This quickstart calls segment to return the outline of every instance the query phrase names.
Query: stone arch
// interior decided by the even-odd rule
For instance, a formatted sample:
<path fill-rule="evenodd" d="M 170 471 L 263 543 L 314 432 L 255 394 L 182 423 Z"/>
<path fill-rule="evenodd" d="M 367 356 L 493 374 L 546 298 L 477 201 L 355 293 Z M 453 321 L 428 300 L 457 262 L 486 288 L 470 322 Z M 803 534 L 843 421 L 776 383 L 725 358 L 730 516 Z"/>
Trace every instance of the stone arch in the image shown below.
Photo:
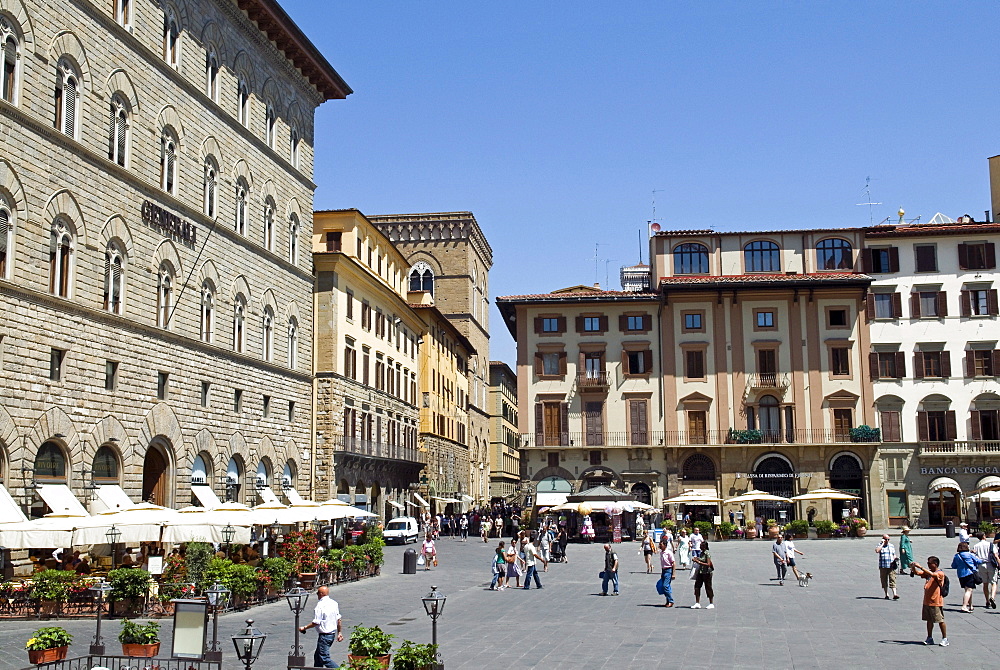
<path fill-rule="evenodd" d="M 789 457 L 782 453 L 774 451 L 770 451 L 762 455 L 755 459 L 753 467 L 750 471 L 755 472 L 762 462 L 770 458 L 777 458 L 785 462 L 792 473 L 795 471 L 795 466 Z"/>
<path fill-rule="evenodd" d="M 236 162 L 233 168 L 233 183 L 236 183 L 237 180 L 242 177 L 246 182 L 248 189 L 252 192 L 254 187 L 254 183 L 251 171 L 246 160 L 240 157 Z"/>
<path fill-rule="evenodd" d="M 226 46 L 223 33 L 218 24 L 213 21 L 208 21 L 202 29 L 201 38 L 204 49 L 208 52 L 209 46 L 215 46 L 221 66 L 229 63 Z"/>
<path fill-rule="evenodd" d="M 839 451 L 830 458 L 828 462 L 828 469 L 832 472 L 834 469 L 834 465 L 842 458 L 853 460 L 856 464 L 859 472 L 863 474 L 865 467 L 863 459 L 857 454 L 851 451 Z"/>
<path fill-rule="evenodd" d="M 101 234 L 102 248 L 106 248 L 111 242 L 115 242 L 119 243 L 127 258 L 134 258 L 133 253 L 134 246 L 132 236 L 128 225 L 124 218 L 120 215 L 114 215 L 107 220 Z"/>
<path fill-rule="evenodd" d="M 220 283 L 219 273 L 215 264 L 211 259 L 204 262 L 199 272 L 198 285 L 200 287 L 207 281 L 211 282 L 213 289 L 218 290 Z"/>
<path fill-rule="evenodd" d="M 405 260 L 409 264 L 406 270 L 407 276 L 414 266 L 421 262 L 427 264 L 431 269 L 435 277 L 444 274 L 440 262 L 429 253 L 422 251 L 417 251 Z"/>
<path fill-rule="evenodd" d="M 190 29 L 191 25 L 188 15 L 186 3 L 182 0 L 170 0 L 163 3 L 163 7 L 164 17 L 172 14 L 178 23 L 178 28 L 182 33 L 186 28 Z"/>
<path fill-rule="evenodd" d="M 59 407 L 52 407 L 41 415 L 25 434 L 21 447 L 16 454 L 12 454 L 12 460 L 33 460 L 35 454 L 43 443 L 50 440 L 58 442 L 63 448 L 68 459 L 67 468 L 67 479 L 71 477 L 72 465 L 82 457 L 82 446 L 80 436 L 71 418 Z"/>
<path fill-rule="evenodd" d="M 158 132 L 167 127 L 172 128 L 175 133 L 178 144 L 183 146 L 184 140 L 184 129 L 183 122 L 175 107 L 171 105 L 165 105 L 157 116 Z"/>
<path fill-rule="evenodd" d="M 251 92 L 255 91 L 255 71 L 252 58 L 246 50 L 242 50 L 234 56 L 233 69 L 238 78 L 243 78 Z"/>
<path fill-rule="evenodd" d="M 218 453 L 216 443 L 214 436 L 209 429 L 203 428 L 195 435 L 193 443 L 193 451 L 195 455 L 205 453 L 210 455 Z"/>
<path fill-rule="evenodd" d="M 0 13 L 6 14 L 12 18 L 18 25 L 22 39 L 26 48 L 34 46 L 34 37 L 33 24 L 31 20 L 31 16 L 24 4 L 23 0 L 0 0 Z"/>
<path fill-rule="evenodd" d="M 222 149 L 217 139 L 213 136 L 208 136 L 202 144 L 200 156 L 202 164 L 211 157 L 214 159 L 221 174 L 223 160 Z"/>
<path fill-rule="evenodd" d="M 304 119 L 300 103 L 296 99 L 292 99 L 287 106 L 286 117 L 288 121 L 289 125 L 294 125 L 299 129 L 300 137 L 303 131 Z"/>
<path fill-rule="evenodd" d="M 714 459 L 704 453 L 699 452 L 686 456 L 681 469 L 682 481 L 715 481 L 718 476 L 718 467 Z"/>
<path fill-rule="evenodd" d="M 278 110 L 277 104 L 280 98 L 279 89 L 273 78 L 267 78 L 261 88 L 261 96 L 265 104 L 273 108 L 277 116 Z"/>
<path fill-rule="evenodd" d="M 0 188 L 11 200 L 11 204 L 17 211 L 18 218 L 23 218 L 27 216 L 25 195 L 21 182 L 12 166 L 6 160 L 0 159 Z"/>
<path fill-rule="evenodd" d="M 168 441 L 175 453 L 184 446 L 183 432 L 179 420 L 169 405 L 164 402 L 159 402 L 148 411 L 141 426 L 139 444 L 148 445 L 152 443 L 155 438 L 161 436 Z"/>
<path fill-rule="evenodd" d="M 245 276 L 241 274 L 242 275 L 237 276 L 233 282 L 231 293 L 231 297 L 234 301 L 237 295 L 242 294 L 249 305 L 251 298 L 251 293 L 249 283 Z"/>
<path fill-rule="evenodd" d="M 265 434 L 261 439 L 255 453 L 256 460 L 254 464 L 255 469 L 259 463 L 266 458 L 270 465 L 271 483 L 273 484 L 275 476 L 277 472 L 278 464 L 282 462 L 275 448 L 271 439 Z"/>
<path fill-rule="evenodd" d="M 123 471 L 129 471 L 136 467 L 142 467 L 134 462 L 135 454 L 135 446 L 120 420 L 112 415 L 108 415 L 96 422 L 90 431 L 90 440 L 85 451 L 85 458 L 88 463 L 92 460 L 100 447 L 110 443 L 115 447 L 121 460 Z"/>
<path fill-rule="evenodd" d="M 231 457 L 239 455 L 245 462 L 249 452 L 246 439 L 240 431 L 236 431 L 230 438 L 228 445 L 228 451 L 219 452 L 222 460 L 222 464 L 223 472 Z"/>
<path fill-rule="evenodd" d="M 261 308 L 270 307 L 273 314 L 277 314 L 277 303 L 273 288 L 268 288 L 262 293 L 261 302 Z"/>
<path fill-rule="evenodd" d="M 261 200 L 263 203 L 269 196 L 277 204 L 277 193 L 273 182 L 271 179 L 267 179 L 262 185 L 261 190 Z"/>
<path fill-rule="evenodd" d="M 295 301 L 291 301 L 285 306 L 284 315 L 286 323 L 290 323 L 293 318 L 297 323 L 301 324 L 302 322 L 297 304 Z"/>
<path fill-rule="evenodd" d="M 77 201 L 70 191 L 64 189 L 55 193 L 49 200 L 45 208 L 45 219 L 46 225 L 50 225 L 54 221 L 61 216 L 69 220 L 74 229 L 77 240 L 78 248 L 89 244 L 82 210 Z"/>
<path fill-rule="evenodd" d="M 599 465 L 591 466 L 582 471 L 577 478 L 582 481 L 592 476 L 599 477 L 609 476 L 611 480 L 611 486 L 617 488 L 622 486 L 624 481 L 619 473 L 607 465 Z"/>
<path fill-rule="evenodd" d="M 168 261 L 172 265 L 177 277 L 181 278 L 183 271 L 180 256 L 176 247 L 172 241 L 168 239 L 160 242 L 150 261 L 150 270 L 155 273 L 164 261 Z"/>
<path fill-rule="evenodd" d="M 84 46 L 79 37 L 71 31 L 62 31 L 56 35 L 49 47 L 48 55 L 53 66 L 64 56 L 69 58 L 77 68 L 85 89 L 92 90 L 89 71 L 89 65 Z"/>
<path fill-rule="evenodd" d="M 116 69 L 109 77 L 106 84 L 106 91 L 108 98 L 117 93 L 122 94 L 127 101 L 133 114 L 138 112 L 140 108 L 138 95 L 130 77 L 123 69 Z"/>
<path fill-rule="evenodd" d="M 301 224 L 302 219 L 303 219 L 300 206 L 296 198 L 292 197 L 289 201 L 286 207 L 285 217 L 285 221 L 288 221 L 293 214 L 297 217 Z"/>

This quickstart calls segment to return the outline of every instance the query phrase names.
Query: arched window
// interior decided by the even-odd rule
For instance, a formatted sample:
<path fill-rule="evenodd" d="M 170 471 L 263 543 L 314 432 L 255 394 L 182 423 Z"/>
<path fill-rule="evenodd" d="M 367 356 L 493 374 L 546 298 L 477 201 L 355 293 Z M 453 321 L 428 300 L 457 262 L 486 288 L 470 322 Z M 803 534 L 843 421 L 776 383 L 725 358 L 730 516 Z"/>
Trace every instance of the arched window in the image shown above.
<path fill-rule="evenodd" d="M 125 167 L 128 150 L 128 142 L 130 129 L 128 108 L 122 98 L 116 94 L 112 99 L 110 105 L 109 140 L 109 159 L 121 166 Z"/>
<path fill-rule="evenodd" d="M 265 488 L 269 486 L 270 482 L 270 476 L 271 476 L 269 463 L 266 458 L 260 461 L 257 467 L 255 475 L 256 485 L 260 488 Z"/>
<path fill-rule="evenodd" d="M 67 59 L 63 58 L 58 62 L 57 69 L 55 91 L 55 128 L 66 135 L 75 138 L 78 134 L 80 79 L 76 71 Z"/>
<path fill-rule="evenodd" d="M 130 28 L 132 21 L 132 4 L 131 0 L 116 0 L 115 7 L 116 20 L 122 27 Z"/>
<path fill-rule="evenodd" d="M 282 475 L 282 488 L 294 488 L 294 484 L 296 479 L 296 469 L 293 461 L 288 461 L 284 467 Z"/>
<path fill-rule="evenodd" d="M 206 59 L 206 93 L 214 102 L 218 102 L 219 76 L 219 72 L 220 68 L 218 56 L 214 50 L 210 49 L 207 54 Z"/>
<path fill-rule="evenodd" d="M 414 265 L 409 274 L 409 291 L 425 291 L 433 294 L 434 276 L 433 272 L 428 264 L 422 260 Z"/>
<path fill-rule="evenodd" d="M 240 493 L 243 470 L 242 460 L 236 456 L 232 456 L 227 464 L 226 479 L 226 485 L 227 501 L 237 501 L 239 497 Z"/>
<path fill-rule="evenodd" d="M 816 246 L 817 260 L 817 269 L 822 270 L 851 270 L 854 266 L 852 245 L 848 241 L 838 238 L 831 238 L 820 241 Z"/>
<path fill-rule="evenodd" d="M 273 347 L 274 315 L 271 306 L 265 307 L 262 322 L 262 356 L 265 361 L 272 361 L 273 357 Z"/>
<path fill-rule="evenodd" d="M 249 127 L 250 123 L 250 99 L 249 90 L 247 84 L 244 80 L 239 80 L 237 94 L 238 98 L 237 102 L 238 106 L 238 117 L 241 124 L 245 127 Z"/>
<path fill-rule="evenodd" d="M 749 273 L 752 272 L 780 272 L 780 254 L 778 244 L 768 241 L 756 241 L 745 245 L 744 250 L 745 271 Z"/>
<path fill-rule="evenodd" d="M 207 454 L 198 453 L 193 461 L 191 472 L 191 484 L 205 485 L 209 483 L 210 470 L 208 465 L 211 461 L 210 458 L 206 458 Z"/>
<path fill-rule="evenodd" d="M 160 266 L 158 273 L 157 308 L 157 326 L 165 329 L 169 328 L 172 315 L 173 297 L 174 272 L 169 263 L 164 262 Z"/>
<path fill-rule="evenodd" d="M 273 251 L 274 239 L 274 227 L 275 203 L 269 196 L 264 202 L 263 221 L 263 246 L 269 251 Z"/>
<path fill-rule="evenodd" d="M 34 476 L 41 479 L 54 479 L 65 480 L 66 476 L 66 464 L 65 457 L 62 450 L 58 444 L 52 441 L 47 441 L 41 445 L 37 453 L 34 463 Z"/>
<path fill-rule="evenodd" d="M 234 351 L 241 353 L 245 352 L 246 338 L 245 328 L 246 306 L 246 300 L 242 294 L 238 294 L 234 302 L 233 338 L 234 344 Z"/>
<path fill-rule="evenodd" d="M 74 238 L 73 231 L 65 220 L 57 219 L 53 226 L 50 253 L 50 292 L 54 295 L 67 298 L 71 295 L 74 261 Z"/>
<path fill-rule="evenodd" d="M 293 317 L 289 319 L 288 330 L 288 367 L 293 370 L 297 368 L 297 349 L 298 345 L 297 336 L 297 320 Z"/>
<path fill-rule="evenodd" d="M 180 38 L 180 32 L 178 27 L 178 23 L 172 14 L 167 14 L 164 19 L 163 36 L 163 56 L 165 61 L 172 67 L 177 68 L 179 64 Z"/>
<path fill-rule="evenodd" d="M 683 466 L 683 479 L 686 481 L 714 481 L 716 478 L 715 464 L 709 457 L 703 454 L 693 454 L 686 459 Z"/>
<path fill-rule="evenodd" d="M 217 209 L 218 168 L 213 158 L 210 157 L 205 160 L 204 173 L 204 213 L 210 218 L 215 218 Z"/>
<path fill-rule="evenodd" d="M 104 445 L 99 448 L 96 453 L 92 465 L 92 476 L 96 483 L 118 483 L 119 479 L 119 461 L 116 453 L 114 449 L 108 445 Z"/>
<path fill-rule="evenodd" d="M 161 188 L 168 193 L 172 195 L 176 195 L 177 160 L 177 139 L 172 129 L 166 127 L 161 134 Z"/>
<path fill-rule="evenodd" d="M 779 441 L 780 429 L 780 419 L 779 402 L 773 395 L 763 395 L 758 402 L 758 428 L 763 434 L 763 438 L 765 442 L 774 442 Z"/>
<path fill-rule="evenodd" d="M 291 213 L 289 220 L 289 228 L 288 233 L 289 237 L 288 246 L 288 261 L 293 264 L 297 264 L 298 260 L 298 246 L 299 222 L 298 217 L 295 213 Z"/>
<path fill-rule="evenodd" d="M 273 149 L 275 148 L 276 124 L 276 119 L 275 112 L 272 106 L 268 105 L 266 109 L 265 120 L 265 141 L 268 146 Z"/>
<path fill-rule="evenodd" d="M 214 338 L 215 304 L 215 296 L 214 287 L 210 281 L 206 280 L 202 285 L 200 331 L 202 341 L 208 343 L 212 343 Z"/>
<path fill-rule="evenodd" d="M 12 104 L 17 104 L 17 96 L 19 88 L 18 81 L 20 57 L 19 48 L 20 41 L 19 37 L 6 17 L 0 15 L 0 43 L 3 49 L 3 69 L 0 75 L 0 93 L 3 99 Z"/>
<path fill-rule="evenodd" d="M 290 130 L 290 161 L 293 167 L 297 169 L 299 168 L 299 151 L 300 139 L 297 127 L 293 126 Z"/>
<path fill-rule="evenodd" d="M 239 234 L 245 236 L 248 212 L 248 187 L 247 183 L 243 177 L 238 177 L 236 185 L 235 212 L 235 231 Z"/>
<path fill-rule="evenodd" d="M 104 309 L 113 314 L 121 315 L 123 311 L 124 279 L 124 269 L 125 265 L 124 254 L 116 243 L 108 243 L 105 256 L 104 291 Z"/>
<path fill-rule="evenodd" d="M 673 249 L 674 274 L 707 274 L 709 271 L 709 254 L 708 249 L 705 245 L 698 243 L 683 243 Z"/>
<path fill-rule="evenodd" d="M 13 210 L 5 198 L 0 195 L 0 279 L 7 279 L 10 275 L 10 261 L 13 255 L 14 221 Z"/>

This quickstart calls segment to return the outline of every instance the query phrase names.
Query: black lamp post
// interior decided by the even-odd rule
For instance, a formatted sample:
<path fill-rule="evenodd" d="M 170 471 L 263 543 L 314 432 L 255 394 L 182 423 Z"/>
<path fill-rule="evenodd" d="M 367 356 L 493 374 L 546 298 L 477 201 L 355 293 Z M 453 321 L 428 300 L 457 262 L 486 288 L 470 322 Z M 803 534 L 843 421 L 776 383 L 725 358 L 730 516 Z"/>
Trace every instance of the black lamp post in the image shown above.
<path fill-rule="evenodd" d="M 205 660 L 210 661 L 222 661 L 222 652 L 218 637 L 218 614 L 219 610 L 225 607 L 231 592 L 224 586 L 216 582 L 209 589 L 205 591 L 208 603 L 211 607 L 213 612 L 213 635 L 211 647 L 205 654 Z"/>
<path fill-rule="evenodd" d="M 309 591 L 302 588 L 296 580 L 294 587 L 284 594 L 289 606 L 295 617 L 295 624 L 294 643 L 288 656 L 288 668 L 305 666 L 305 656 L 300 641 L 300 616 L 306 606 L 309 596 Z"/>
<path fill-rule="evenodd" d="M 231 524 L 227 524 L 222 530 L 221 532 L 223 539 L 226 544 L 226 553 L 228 558 L 230 554 L 230 546 L 235 535 L 236 534 L 236 530 Z"/>
<path fill-rule="evenodd" d="M 442 615 L 446 600 L 446 596 L 437 591 L 437 586 L 432 586 L 432 590 L 428 595 L 422 598 L 423 605 L 427 614 L 432 620 L 432 644 L 437 646 L 437 620 Z"/>
<path fill-rule="evenodd" d="M 111 548 L 112 560 L 112 569 L 116 568 L 116 555 L 115 551 L 116 545 L 122 534 L 122 532 L 113 525 L 106 531 L 106 538 L 107 538 Z"/>
<path fill-rule="evenodd" d="M 316 517 L 311 523 L 312 529 L 318 536 L 322 530 L 324 524 Z"/>
<path fill-rule="evenodd" d="M 105 647 L 101 633 L 101 628 L 103 604 L 103 598 L 104 594 L 111 590 L 111 586 L 102 580 L 88 588 L 96 594 L 97 602 L 97 612 L 96 631 L 93 643 L 90 646 L 90 655 L 95 656 L 103 656 L 105 653 Z"/>
<path fill-rule="evenodd" d="M 262 649 L 263 644 L 267 636 L 253 626 L 253 619 L 246 619 L 246 629 L 243 633 L 232 636 L 232 638 L 238 658 L 245 666 L 246 670 L 251 670 L 252 665 L 257 659 Z"/>

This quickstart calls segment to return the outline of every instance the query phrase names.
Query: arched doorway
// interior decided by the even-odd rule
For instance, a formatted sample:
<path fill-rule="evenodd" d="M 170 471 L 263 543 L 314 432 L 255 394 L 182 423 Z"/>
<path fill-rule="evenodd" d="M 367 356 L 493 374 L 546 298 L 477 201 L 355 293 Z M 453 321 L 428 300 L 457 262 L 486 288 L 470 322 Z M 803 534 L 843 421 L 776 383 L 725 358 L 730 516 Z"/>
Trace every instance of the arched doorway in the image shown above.
<path fill-rule="evenodd" d="M 716 465 L 710 457 L 701 453 L 696 453 L 686 457 L 681 470 L 683 480 L 682 489 L 698 488 L 700 491 L 708 487 L 694 487 L 690 485 L 696 482 L 711 484 L 711 488 L 714 492 L 717 476 Z M 683 513 L 679 509 L 677 513 L 689 514 L 692 521 L 712 521 L 713 516 L 718 512 L 718 505 L 714 503 L 683 503 Z"/>
<path fill-rule="evenodd" d="M 368 509 L 374 513 L 378 513 L 382 507 L 381 502 L 381 486 L 376 482 L 371 485 L 371 488 L 369 494 L 369 505 Z"/>
<path fill-rule="evenodd" d="M 651 504 L 651 490 L 649 486 L 642 482 L 638 482 L 633 484 L 630 490 L 636 501 L 649 505 Z"/>
<path fill-rule="evenodd" d="M 751 476 L 755 488 L 781 497 L 790 498 L 794 495 L 794 471 L 790 462 L 784 457 L 777 455 L 769 455 L 759 460 Z M 785 512 L 785 519 L 789 521 L 795 519 L 795 507 L 793 503 L 786 503 L 763 501 L 754 502 L 755 515 L 767 519 L 775 519 L 781 522 L 781 511 Z"/>
<path fill-rule="evenodd" d="M 359 482 L 355 487 L 354 498 L 354 506 L 362 509 L 367 510 L 368 501 L 367 490 L 364 483 Z"/>
<path fill-rule="evenodd" d="M 170 464 L 165 446 L 155 441 L 149 445 L 144 459 L 143 470 L 142 500 L 163 506 L 169 506 L 170 502 L 169 474 Z"/>
<path fill-rule="evenodd" d="M 843 510 L 849 510 L 852 506 L 857 505 L 859 516 L 866 517 L 866 502 L 864 494 L 864 482 L 862 466 L 859 458 L 852 453 L 844 453 L 835 457 L 830 468 L 830 486 L 848 493 L 859 496 L 858 501 L 842 500 L 831 501 L 833 520 L 843 519 Z"/>

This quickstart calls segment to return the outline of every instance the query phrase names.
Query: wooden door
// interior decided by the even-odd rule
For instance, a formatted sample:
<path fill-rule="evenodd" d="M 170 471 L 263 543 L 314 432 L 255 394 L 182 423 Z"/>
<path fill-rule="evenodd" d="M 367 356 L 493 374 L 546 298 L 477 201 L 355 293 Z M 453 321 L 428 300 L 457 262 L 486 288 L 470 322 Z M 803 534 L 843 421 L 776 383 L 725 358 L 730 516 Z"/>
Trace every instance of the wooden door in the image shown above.
<path fill-rule="evenodd" d="M 168 461 L 160 448 L 154 445 L 150 445 L 145 456 L 143 468 L 143 484 L 142 499 L 157 505 L 167 506 L 169 502 L 167 498 L 168 488 Z"/>
<path fill-rule="evenodd" d="M 852 411 L 849 409 L 834 409 L 834 437 L 835 441 L 841 442 L 850 440 L 850 431 L 852 427 Z"/>
<path fill-rule="evenodd" d="M 603 402 L 597 401 L 595 402 L 586 402 L 584 408 L 584 414 L 586 426 L 586 445 L 591 446 L 604 445 L 603 424 Z"/>
<path fill-rule="evenodd" d="M 543 404 L 544 420 L 544 429 L 545 445 L 551 446 L 560 444 L 560 436 L 562 431 L 561 424 L 561 415 L 560 404 L 547 402 Z"/>

